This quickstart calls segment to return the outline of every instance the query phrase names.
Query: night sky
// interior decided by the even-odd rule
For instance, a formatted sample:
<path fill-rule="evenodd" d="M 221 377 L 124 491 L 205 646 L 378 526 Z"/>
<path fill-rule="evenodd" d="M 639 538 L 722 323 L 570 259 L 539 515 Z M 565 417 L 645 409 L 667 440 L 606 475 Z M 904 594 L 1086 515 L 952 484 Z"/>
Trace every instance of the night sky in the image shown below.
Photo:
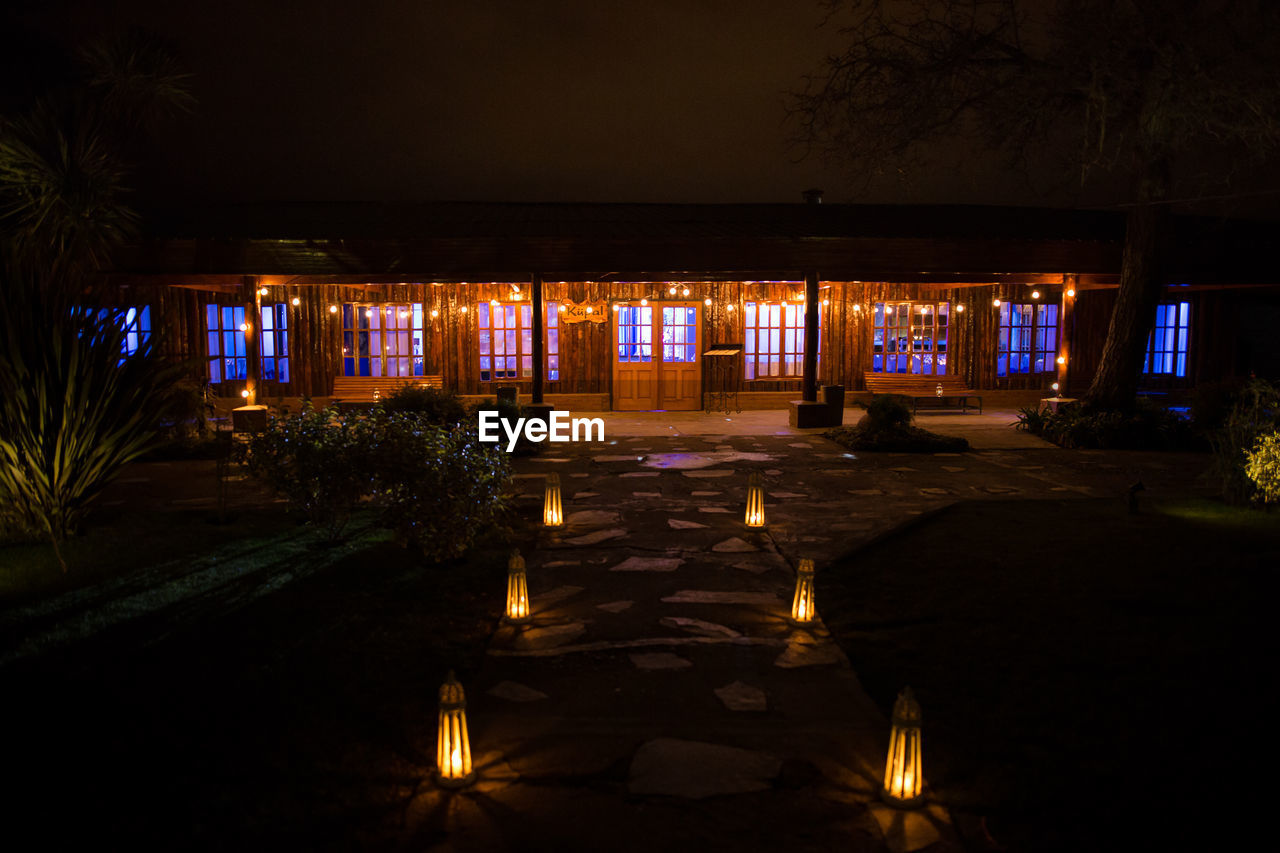
<path fill-rule="evenodd" d="M 726 202 L 794 202 L 807 187 L 823 187 L 829 201 L 880 201 L 1016 200 L 1018 191 L 996 171 L 956 178 L 955 157 L 910 186 L 873 187 L 867 196 L 861 183 L 788 147 L 784 95 L 819 65 L 836 34 L 819 26 L 824 10 L 817 0 L 621 0 L 544 0 L 344 2 L 64 2 L 28 3 L 23 18 L 48 38 L 67 45 L 103 29 L 140 25 L 173 41 L 193 76 L 198 111 L 164 125 L 135 182 L 146 196 L 168 201 L 399 200 Z"/>
<path fill-rule="evenodd" d="M 397 200 L 712 202 L 799 202 L 802 189 L 821 186 L 828 202 L 953 202 L 1089 205 L 1118 199 L 1104 187 L 1088 196 L 1042 195 L 990 154 L 960 149 L 939 151 L 934 167 L 904 183 L 893 180 L 871 185 L 788 145 L 785 99 L 839 42 L 834 29 L 820 27 L 825 9 L 819 0 L 380 0 L 359 3 L 316 0 L 310 2 L 113 0 L 21 0 L 8 38 L 31 52 L 45 43 L 71 45 L 101 31 L 139 25 L 172 40 L 192 76 L 198 109 L 159 128 L 134 180 L 144 201 L 174 204 L 232 201 Z M 39 67 L 39 58 L 15 59 L 11 48 L 7 64 Z"/>

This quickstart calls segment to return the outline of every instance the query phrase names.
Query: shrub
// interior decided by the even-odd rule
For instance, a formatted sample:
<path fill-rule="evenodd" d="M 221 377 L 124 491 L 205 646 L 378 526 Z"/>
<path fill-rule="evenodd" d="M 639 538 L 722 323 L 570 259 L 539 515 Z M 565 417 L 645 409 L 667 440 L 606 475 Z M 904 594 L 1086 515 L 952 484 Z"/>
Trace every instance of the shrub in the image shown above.
<path fill-rule="evenodd" d="M 178 371 L 160 362 L 149 337 L 131 357 L 121 358 L 125 334 L 115 319 L 82 309 L 60 310 L 35 300 L 28 305 L 15 294 L 12 301 L 0 300 L 0 321 L 0 515 L 9 531 L 27 531 L 55 544 L 80 528 L 93 498 L 128 464 L 153 446 L 172 405 L 171 389 Z"/>
<path fill-rule="evenodd" d="M 1255 486 L 1260 497 L 1266 503 L 1280 501 L 1280 432 L 1272 432 L 1260 437 L 1252 450 L 1246 454 L 1245 473 Z"/>
<path fill-rule="evenodd" d="M 466 411 L 458 395 L 451 390 L 425 386 L 411 382 L 406 382 L 398 387 L 390 394 L 380 400 L 378 407 L 385 412 L 405 412 L 418 414 L 428 423 L 451 427 L 457 425 L 465 419 Z"/>
<path fill-rule="evenodd" d="M 449 430 L 427 422 L 421 414 L 401 413 L 376 413 L 367 423 L 377 440 L 371 459 L 373 494 L 381 525 L 393 530 L 400 541 L 417 549 L 429 560 L 438 561 L 458 557 L 470 548 L 480 534 L 498 521 L 506 507 L 505 493 L 511 478 L 506 454 L 494 444 L 481 443 L 473 430 Z"/>
<path fill-rule="evenodd" d="M 1207 432 L 1207 437 L 1214 453 L 1217 472 L 1222 480 L 1224 497 L 1231 502 L 1244 502 L 1251 498 L 1255 489 L 1255 484 L 1245 471 L 1246 454 L 1254 449 L 1260 437 L 1280 428 L 1280 389 L 1264 380 L 1252 379 L 1237 391 L 1220 426 Z"/>
<path fill-rule="evenodd" d="M 866 413 L 859 423 L 870 433 L 890 433 L 904 431 L 910 426 L 913 416 L 911 405 L 907 397 L 889 394 L 878 394 L 873 396 L 866 408 Z"/>
<path fill-rule="evenodd" d="M 1018 417 L 1015 426 L 1018 431 L 1024 431 L 1039 436 L 1043 434 L 1048 419 L 1048 415 L 1052 414 L 1050 410 L 1037 407 L 1024 407 L 1019 409 Z"/>
<path fill-rule="evenodd" d="M 1203 448 L 1203 442 L 1187 417 L 1140 398 L 1131 411 L 1092 409 L 1085 406 L 1071 406 L 1055 412 L 1039 412 L 1026 408 L 1020 410 L 1017 427 L 1067 448 L 1186 450 Z"/>
<path fill-rule="evenodd" d="M 300 513 L 331 542 L 338 540 L 361 500 L 371 490 L 368 465 L 369 433 L 361 420 L 341 417 L 333 407 L 317 411 L 308 406 L 300 414 L 270 419 L 266 430 L 249 438 L 246 457 L 249 472 L 287 500 L 291 510 Z"/>
<path fill-rule="evenodd" d="M 968 442 L 965 438 L 940 435 L 911 425 L 913 415 L 907 398 L 896 395 L 875 395 L 867 406 L 867 412 L 856 425 L 829 430 L 823 435 L 852 450 L 875 452 L 963 452 L 969 450 Z"/>

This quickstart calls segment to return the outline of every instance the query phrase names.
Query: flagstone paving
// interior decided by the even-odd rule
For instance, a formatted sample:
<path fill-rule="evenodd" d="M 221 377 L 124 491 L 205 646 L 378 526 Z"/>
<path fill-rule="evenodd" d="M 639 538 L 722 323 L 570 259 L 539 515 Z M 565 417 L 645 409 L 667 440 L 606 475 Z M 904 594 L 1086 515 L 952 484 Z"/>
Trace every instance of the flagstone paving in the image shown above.
<path fill-rule="evenodd" d="M 673 835 L 653 825 L 655 814 L 722 827 L 739 821 L 749 849 L 958 850 L 946 811 L 938 806 L 905 813 L 884 807 L 875 797 L 888 735 L 887 721 L 862 690 L 855 669 L 821 624 L 799 629 L 788 622 L 796 562 L 805 556 L 818 564 L 818 613 L 822 613 L 821 565 L 896 528 L 960 500 L 998 500 L 1014 494 L 1031 499 L 1113 496 L 1119 508 L 1127 487 L 1139 477 L 1151 491 L 1191 488 L 1186 457 L 1110 453 L 1105 461 L 1054 449 L 1006 450 L 932 456 L 853 454 L 817 436 L 802 441 L 786 436 L 688 435 L 648 438 L 652 453 L 622 457 L 589 445 L 566 465 L 586 481 L 589 511 L 574 513 L 561 531 L 544 530 L 527 560 L 534 616 L 526 626 L 501 626 L 471 690 L 472 743 L 494 752 L 494 772 L 506 781 L 481 804 L 462 795 L 425 794 L 419 807 L 429 814 L 450 804 L 444 821 L 458 849 L 478 849 L 501 834 L 494 821 L 534 822 L 545 840 L 555 839 L 555 820 L 581 816 L 564 833 L 586 849 L 654 849 Z M 747 529 L 742 519 L 748 475 L 755 470 L 764 474 L 768 525 L 764 530 Z M 534 457 L 518 463 L 522 474 L 565 469 Z M 535 507 L 542 481 L 533 477 L 517 481 Z M 627 481 L 643 473 L 655 479 L 650 491 L 634 492 Z M 672 805 L 690 798 L 701 803 L 695 816 Z M 786 836 L 796 820 L 806 821 L 802 840 Z M 707 849 L 734 849 L 729 843 L 708 843 Z"/>

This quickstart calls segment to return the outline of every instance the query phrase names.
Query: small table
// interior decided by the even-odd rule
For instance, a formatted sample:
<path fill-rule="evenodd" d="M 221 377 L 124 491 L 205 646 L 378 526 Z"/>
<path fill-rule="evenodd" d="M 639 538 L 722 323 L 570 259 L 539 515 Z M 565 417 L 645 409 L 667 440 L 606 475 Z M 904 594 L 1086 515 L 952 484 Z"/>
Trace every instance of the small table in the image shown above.
<path fill-rule="evenodd" d="M 1078 398 L 1070 398 L 1055 396 L 1056 397 L 1041 398 L 1037 411 L 1040 411 L 1047 407 L 1052 412 L 1056 414 L 1066 407 L 1076 404 L 1080 402 Z"/>

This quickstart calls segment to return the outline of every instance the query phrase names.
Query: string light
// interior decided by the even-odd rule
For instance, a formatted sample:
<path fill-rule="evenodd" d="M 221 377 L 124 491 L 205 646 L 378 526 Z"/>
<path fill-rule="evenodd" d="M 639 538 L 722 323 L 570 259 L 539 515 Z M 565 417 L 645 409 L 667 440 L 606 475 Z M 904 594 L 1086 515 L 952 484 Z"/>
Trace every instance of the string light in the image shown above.
<path fill-rule="evenodd" d="M 433 318 L 437 318 L 439 316 L 439 312 L 438 309 L 433 308 L 430 312 L 430 316 Z"/>
<path fill-rule="evenodd" d="M 239 326 L 239 330 L 243 333 L 248 334 L 251 328 L 250 324 L 246 322 L 247 323 L 243 323 Z"/>
<path fill-rule="evenodd" d="M 687 297 L 690 295 L 690 289 L 686 287 L 682 289 L 682 296 Z"/>
<path fill-rule="evenodd" d="M 371 308 L 367 309 L 366 309 L 365 313 L 366 317 L 371 318 L 372 318 L 373 314 L 373 310 Z"/>
<path fill-rule="evenodd" d="M 1056 361 L 1060 365 L 1065 365 L 1066 361 L 1065 356 L 1059 356 Z"/>
<path fill-rule="evenodd" d="M 330 314 L 336 314 L 338 310 L 338 306 L 335 304 L 330 304 L 328 309 Z"/>
<path fill-rule="evenodd" d="M 1069 298 L 1074 298 L 1076 294 L 1075 288 L 1069 288 L 1066 292 L 1066 296 Z"/>
<path fill-rule="evenodd" d="M 591 306 L 587 306 L 585 310 L 586 315 L 587 314 L 592 314 L 593 312 L 593 307 Z"/>
<path fill-rule="evenodd" d="M 1031 298 L 1034 299 L 1039 299 L 1040 297 L 1040 292 L 1037 290 L 1033 290 L 1031 294 Z"/>
<path fill-rule="evenodd" d="M 264 287 L 259 288 L 258 292 L 260 296 L 267 296 L 270 290 L 266 286 L 262 286 Z"/>
<path fill-rule="evenodd" d="M 705 306 L 709 306 L 712 304 L 712 300 L 709 298 L 705 298 L 704 300 L 704 304 Z"/>
<path fill-rule="evenodd" d="M 512 289 L 513 293 L 517 293 L 517 294 L 521 292 L 520 286 L 517 284 L 512 284 Z"/>
<path fill-rule="evenodd" d="M 643 306 L 647 306 L 648 302 L 647 298 L 642 298 L 640 301 L 640 305 Z"/>
<path fill-rule="evenodd" d="M 676 294 L 677 288 L 673 285 L 669 287 L 668 291 L 669 295 L 675 296 L 674 295 Z"/>
<path fill-rule="evenodd" d="M 822 301 L 822 305 L 825 306 L 829 306 L 830 302 L 829 299 L 824 298 Z"/>
<path fill-rule="evenodd" d="M 995 298 L 992 303 L 994 307 L 999 308 L 1002 304 L 1000 299 L 999 298 Z"/>
<path fill-rule="evenodd" d="M 241 391 L 241 397 L 247 399 L 250 395 L 250 393 L 248 389 L 247 388 Z"/>
<path fill-rule="evenodd" d="M 963 304 L 958 304 L 956 308 L 958 314 L 959 313 L 963 313 L 965 310 L 965 305 Z"/>
<path fill-rule="evenodd" d="M 733 312 L 735 310 L 735 306 L 732 304 L 730 304 L 726 306 L 726 310 L 729 312 Z"/>
<path fill-rule="evenodd" d="M 291 300 L 291 304 L 295 307 L 299 306 L 301 301 L 299 297 L 293 297 Z"/>
<path fill-rule="evenodd" d="M 464 314 L 468 312 L 468 306 L 464 305 L 462 305 L 459 310 L 461 311 L 459 312 Z"/>

